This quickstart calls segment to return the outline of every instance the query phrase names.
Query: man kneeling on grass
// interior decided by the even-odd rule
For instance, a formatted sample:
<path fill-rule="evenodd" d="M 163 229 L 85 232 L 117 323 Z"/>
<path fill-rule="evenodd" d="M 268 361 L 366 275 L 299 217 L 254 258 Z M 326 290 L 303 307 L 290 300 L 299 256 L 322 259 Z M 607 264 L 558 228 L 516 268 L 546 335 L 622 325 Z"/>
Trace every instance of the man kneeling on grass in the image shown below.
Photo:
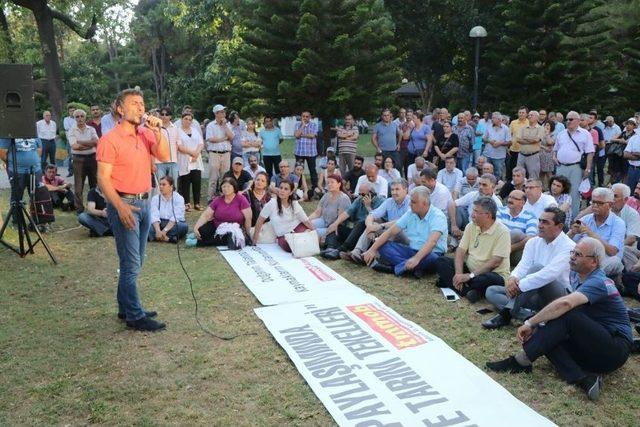
<path fill-rule="evenodd" d="M 523 351 L 504 360 L 486 363 L 489 369 L 500 372 L 531 372 L 533 362 L 541 356 L 546 356 L 564 380 L 583 389 L 590 400 L 598 399 L 602 386 L 602 377 L 584 372 L 601 373 L 611 372 L 622 366 L 628 358 L 632 342 L 632 332 L 626 307 L 613 281 L 607 278 L 601 267 L 606 255 L 604 247 L 596 238 L 583 237 L 571 253 L 570 261 L 572 293 L 552 302 L 534 316 L 526 321 L 517 331 L 517 337 L 523 345 Z"/>
<path fill-rule="evenodd" d="M 412 271 L 417 278 L 421 278 L 425 273 L 433 270 L 436 260 L 446 252 L 448 230 L 446 217 L 442 211 L 430 204 L 430 192 L 425 186 L 418 186 L 411 191 L 410 206 L 411 210 L 398 219 L 392 227 L 383 233 L 363 255 L 363 260 L 376 271 L 392 273 L 399 276 L 408 271 Z M 409 240 L 409 246 L 390 240 L 402 231 Z M 379 253 L 380 258 L 376 259 Z"/>

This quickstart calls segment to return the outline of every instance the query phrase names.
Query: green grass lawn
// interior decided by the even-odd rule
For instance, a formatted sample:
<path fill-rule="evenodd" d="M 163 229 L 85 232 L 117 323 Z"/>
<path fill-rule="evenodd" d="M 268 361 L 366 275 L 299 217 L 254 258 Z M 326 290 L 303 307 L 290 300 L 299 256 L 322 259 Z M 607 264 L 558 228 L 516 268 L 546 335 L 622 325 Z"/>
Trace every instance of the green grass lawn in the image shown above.
<path fill-rule="evenodd" d="M 86 230 L 78 228 L 74 214 L 57 212 L 57 220 L 46 237 L 60 263 L 53 267 L 41 245 L 24 260 L 5 250 L 0 250 L 1 273 L 0 290 L 0 425 L 75 425 L 92 423 L 114 425 L 298 425 L 333 425 L 333 420 L 252 310 L 260 305 L 214 248 L 182 249 L 184 264 L 192 277 L 204 326 L 222 334 L 254 334 L 229 341 L 215 340 L 198 329 L 193 316 L 194 306 L 186 280 L 177 261 L 176 246 L 167 244 L 150 244 L 140 280 L 140 292 L 146 308 L 158 310 L 160 319 L 168 323 L 167 331 L 150 334 L 129 331 L 116 317 L 115 297 L 118 265 L 112 238 L 90 239 Z M 487 303 L 483 302 L 470 306 L 466 301 L 446 302 L 434 284 L 434 276 L 421 280 L 399 279 L 341 261 L 327 262 L 333 269 L 405 316 L 438 336 L 477 366 L 517 351 L 514 327 L 490 332 L 479 327 L 484 317 L 474 311 Z M 640 369 L 638 356 L 633 356 L 621 370 L 605 377 L 605 391 L 599 403 L 589 403 L 581 392 L 559 380 L 546 360 L 539 360 L 532 375 L 489 374 L 522 401 L 561 426 L 637 426 L 640 412 Z M 8 190 L 1 190 L 0 211 L 7 211 Z M 187 220 L 193 225 L 198 213 L 190 213 Z"/>
<path fill-rule="evenodd" d="M 375 149 L 371 142 L 371 134 L 360 134 L 358 141 L 358 147 L 357 152 L 364 157 L 373 157 L 375 154 Z M 286 138 L 281 145 L 281 151 L 283 158 L 294 158 L 293 153 L 295 145 L 295 138 Z"/>

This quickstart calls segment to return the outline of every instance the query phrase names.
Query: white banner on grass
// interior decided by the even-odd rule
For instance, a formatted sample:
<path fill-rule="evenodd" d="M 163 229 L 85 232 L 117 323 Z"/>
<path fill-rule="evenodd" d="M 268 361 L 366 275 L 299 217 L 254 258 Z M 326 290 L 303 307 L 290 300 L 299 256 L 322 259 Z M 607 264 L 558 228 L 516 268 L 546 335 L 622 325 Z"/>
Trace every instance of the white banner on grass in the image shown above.
<path fill-rule="evenodd" d="M 222 255 L 244 283 L 263 305 L 271 305 L 327 298 L 338 298 L 342 295 L 365 295 L 364 291 L 354 285 L 318 260 L 312 257 L 297 259 L 290 254 L 284 251 L 276 244 L 263 244 L 256 246 L 250 246 L 238 251 L 221 251 Z"/>
<path fill-rule="evenodd" d="M 550 426 L 555 425 L 518 400 L 485 373 L 449 347 L 440 339 L 404 318 L 371 295 L 353 296 L 340 300 L 318 300 L 254 309 L 271 333 L 288 354 L 301 374 L 340 426 L 519 426 Z"/>

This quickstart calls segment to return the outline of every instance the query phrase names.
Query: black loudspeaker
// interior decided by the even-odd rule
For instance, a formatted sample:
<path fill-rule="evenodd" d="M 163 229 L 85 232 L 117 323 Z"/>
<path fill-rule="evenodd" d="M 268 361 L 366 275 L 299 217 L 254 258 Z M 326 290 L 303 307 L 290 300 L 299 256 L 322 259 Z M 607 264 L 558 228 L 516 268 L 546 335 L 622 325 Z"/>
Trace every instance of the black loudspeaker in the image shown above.
<path fill-rule="evenodd" d="M 0 64 L 0 138 L 36 138 L 34 90 L 33 86 L 32 65 L 14 64 Z"/>

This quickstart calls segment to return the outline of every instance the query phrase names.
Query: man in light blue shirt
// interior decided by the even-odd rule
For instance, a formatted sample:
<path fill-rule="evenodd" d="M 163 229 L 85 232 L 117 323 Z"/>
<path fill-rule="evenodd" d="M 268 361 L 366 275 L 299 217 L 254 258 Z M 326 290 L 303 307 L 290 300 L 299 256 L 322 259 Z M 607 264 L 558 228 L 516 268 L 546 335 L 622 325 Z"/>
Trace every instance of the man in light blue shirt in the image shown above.
<path fill-rule="evenodd" d="M 283 141 L 283 137 L 280 128 L 275 126 L 273 117 L 265 116 L 264 121 L 264 128 L 259 133 L 259 137 L 263 142 L 262 154 L 265 168 L 270 180 L 273 175 L 278 173 L 278 166 L 281 161 L 281 156 L 280 145 Z"/>
<path fill-rule="evenodd" d="M 342 259 L 359 263 L 363 263 L 362 255 L 370 246 L 373 242 L 372 237 L 381 235 L 384 231 L 391 228 L 395 222 L 409 210 L 410 206 L 410 198 L 408 195 L 408 182 L 402 178 L 391 182 L 391 197 L 386 199 L 382 204 L 375 209 L 371 211 L 365 220 L 365 230 L 361 235 L 354 249 L 350 252 L 343 251 L 339 254 Z M 394 241 L 406 243 L 406 237 L 401 233 L 395 236 Z"/>
<path fill-rule="evenodd" d="M 508 127 L 502 123 L 502 115 L 498 112 L 494 112 L 492 115 L 492 124 L 486 128 L 483 140 L 485 144 L 483 154 L 494 167 L 494 174 L 498 180 L 502 179 L 502 175 L 505 165 L 505 160 L 507 152 L 507 148 L 511 141 L 511 134 Z"/>
<path fill-rule="evenodd" d="M 382 110 L 381 119 L 375 126 L 372 136 L 372 143 L 376 149 L 376 152 L 382 152 L 384 158 L 391 157 L 396 165 L 401 164 L 399 154 L 399 146 L 401 135 L 399 125 L 392 121 L 392 115 L 389 109 Z"/>
<path fill-rule="evenodd" d="M 611 206 L 614 200 L 614 194 L 612 190 L 608 188 L 599 187 L 594 189 L 592 193 L 591 209 L 593 213 L 585 216 L 580 219 L 575 221 L 567 235 L 578 243 L 582 238 L 586 236 L 594 238 L 600 241 L 604 245 L 606 256 L 602 263 L 602 268 L 607 276 L 611 277 L 615 277 L 622 273 L 624 267 L 622 261 L 624 246 L 624 241 L 626 234 L 626 226 L 623 220 L 611 211 Z"/>
<path fill-rule="evenodd" d="M 407 271 L 412 271 L 417 278 L 421 278 L 427 272 L 432 271 L 435 266 L 435 261 L 446 252 L 448 230 L 446 217 L 444 213 L 430 204 L 430 192 L 426 187 L 418 186 L 412 190 L 410 198 L 411 211 L 406 213 L 388 230 L 383 233 L 363 256 L 364 261 L 377 271 L 393 273 L 398 277 Z M 409 241 L 409 246 L 389 240 L 402 231 Z M 376 260 L 379 254 L 380 259 Z"/>

